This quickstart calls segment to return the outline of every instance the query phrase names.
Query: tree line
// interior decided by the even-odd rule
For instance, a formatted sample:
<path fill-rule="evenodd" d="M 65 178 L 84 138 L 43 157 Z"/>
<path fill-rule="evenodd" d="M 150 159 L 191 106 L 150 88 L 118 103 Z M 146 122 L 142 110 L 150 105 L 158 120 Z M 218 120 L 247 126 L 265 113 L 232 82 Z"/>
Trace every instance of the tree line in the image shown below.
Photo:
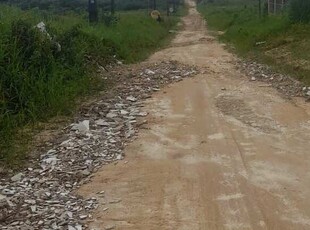
<path fill-rule="evenodd" d="M 59 12 L 59 13 L 69 11 L 74 11 L 78 12 L 87 10 L 88 4 L 88 0 L 0 0 L 0 3 L 5 3 L 17 6 L 23 10 L 27 10 L 36 8 L 40 10 L 44 10 L 48 11 Z M 156 8 L 162 9 L 166 9 L 167 5 L 167 0 L 155 0 L 157 1 L 151 0 L 115 0 L 115 10 L 119 11 L 136 10 L 143 9 L 152 8 L 155 1 L 156 3 Z M 99 8 L 108 11 L 110 7 L 110 0 L 97 0 Z M 175 0 L 178 4 L 180 0 Z"/>

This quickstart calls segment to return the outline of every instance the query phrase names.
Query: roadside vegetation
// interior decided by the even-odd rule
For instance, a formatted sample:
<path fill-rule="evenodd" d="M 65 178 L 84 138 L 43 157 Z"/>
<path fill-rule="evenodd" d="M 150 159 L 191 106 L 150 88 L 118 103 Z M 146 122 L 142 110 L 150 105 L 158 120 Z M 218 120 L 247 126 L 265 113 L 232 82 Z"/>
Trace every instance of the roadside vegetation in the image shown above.
<path fill-rule="evenodd" d="M 56 13 L 61 13 L 71 11 L 75 12 L 82 13 L 87 9 L 88 0 L 0 0 L 0 3 L 5 2 L 9 4 L 17 6 L 23 10 L 36 9 L 36 10 L 45 11 Z M 120 11 L 128 11 L 144 9 L 152 8 L 154 0 L 114 0 L 115 4 L 115 10 Z M 97 3 L 100 10 L 106 11 L 110 11 L 110 0 L 97 0 Z M 156 0 L 156 8 L 160 10 L 166 10 L 167 4 L 167 0 Z M 179 5 L 183 0 L 175 0 L 176 5 Z"/>
<path fill-rule="evenodd" d="M 310 5 L 310 1 L 298 0 L 292 0 L 284 7 L 282 11 L 275 14 L 268 14 L 267 4 L 262 0 L 261 15 L 259 13 L 258 1 L 254 0 L 206 0 L 200 2 L 199 9 L 207 21 L 208 27 L 212 30 L 218 32 L 220 40 L 229 44 L 238 54 L 269 64 L 278 70 L 289 74 L 310 85 Z"/>
<path fill-rule="evenodd" d="M 56 116 L 72 114 L 76 106 L 76 99 L 103 89 L 106 87 L 105 83 L 96 73 L 98 65 L 103 66 L 120 60 L 125 63 L 133 63 L 144 59 L 152 52 L 165 44 L 170 36 L 169 30 L 174 29 L 178 20 L 177 15 L 164 18 L 160 23 L 150 18 L 145 11 L 126 11 L 118 12 L 118 22 L 110 26 L 106 26 L 102 21 L 94 25 L 89 24 L 85 10 L 79 13 L 70 11 L 62 14 L 54 14 L 36 9 L 32 9 L 24 11 L 17 7 L 4 4 L 0 4 L 0 135 L 0 165 L 7 165 L 12 168 L 18 167 L 23 160 L 27 159 L 27 152 L 32 134 L 32 127 L 40 122 L 45 122 Z M 39 30 L 36 25 L 42 21 L 45 23 L 48 34 Z"/>

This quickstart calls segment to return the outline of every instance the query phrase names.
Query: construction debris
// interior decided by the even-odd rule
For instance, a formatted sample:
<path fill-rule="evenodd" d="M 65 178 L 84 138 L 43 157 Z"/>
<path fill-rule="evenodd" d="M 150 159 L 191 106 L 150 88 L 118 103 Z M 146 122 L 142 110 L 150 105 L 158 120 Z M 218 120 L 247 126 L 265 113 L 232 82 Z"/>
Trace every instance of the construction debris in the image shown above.
<path fill-rule="evenodd" d="M 301 82 L 296 80 L 289 76 L 279 73 L 274 72 L 271 68 L 265 65 L 252 61 L 240 61 L 239 66 L 241 72 L 245 73 L 251 81 L 256 81 L 254 80 L 265 82 L 270 86 L 274 87 L 288 98 L 295 97 L 303 97 L 308 100 L 310 97 L 310 87 L 304 86 Z"/>
<path fill-rule="evenodd" d="M 148 115 L 143 109 L 143 101 L 151 96 L 154 91 L 158 91 L 161 87 L 187 77 L 191 77 L 197 73 L 197 69 L 174 62 L 163 62 L 124 73 L 120 70 L 110 71 L 108 78 L 115 86 L 101 98 L 87 106 L 82 108 L 74 123 L 65 128 L 60 142 L 49 143 L 50 149 L 40 155 L 38 162 L 20 173 L 0 180 L 0 229 L 14 230 L 19 229 L 27 230 L 44 229 L 48 230 L 55 229 L 62 229 L 79 230 L 87 228 L 86 220 L 91 217 L 90 212 L 98 207 L 97 198 L 103 197 L 104 191 L 96 197 L 84 199 L 71 192 L 90 180 L 91 174 L 99 169 L 103 165 L 115 162 L 124 158 L 123 148 L 129 140 L 137 134 L 138 128 L 145 124 L 145 120 L 138 120 Z M 122 202 L 120 200 L 112 200 L 108 203 Z M 113 225 L 105 229 L 114 229 Z M 179 78 L 175 78 L 176 74 Z"/>

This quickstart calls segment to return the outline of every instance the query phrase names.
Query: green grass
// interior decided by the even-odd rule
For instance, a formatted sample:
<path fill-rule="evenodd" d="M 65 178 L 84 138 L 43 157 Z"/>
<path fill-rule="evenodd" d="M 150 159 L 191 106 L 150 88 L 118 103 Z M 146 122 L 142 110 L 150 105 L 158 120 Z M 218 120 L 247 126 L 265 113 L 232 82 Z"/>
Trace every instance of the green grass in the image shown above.
<path fill-rule="evenodd" d="M 235 2 L 231 1 L 232 3 L 226 1 L 226 4 L 215 4 L 201 5 L 199 8 L 201 13 L 206 17 L 208 25 L 211 29 L 218 30 L 225 32 L 220 38 L 224 41 L 232 43 L 239 52 L 246 52 L 252 49 L 258 41 L 259 42 L 264 41 L 270 37 L 279 34 L 288 29 L 289 21 L 282 15 L 278 16 L 262 17 L 260 18 L 258 14 L 257 5 L 250 1 L 243 1 Z"/>
<path fill-rule="evenodd" d="M 108 41 L 113 41 L 116 52 L 118 54 L 119 58 L 124 60 L 128 63 L 136 62 L 145 59 L 152 52 L 160 47 L 166 42 L 166 38 L 169 34 L 168 31 L 175 26 L 176 22 L 176 18 L 167 18 L 163 24 L 156 23 L 151 19 L 146 17 L 144 12 L 142 13 L 130 13 L 122 14 L 120 23 L 113 27 L 109 28 L 100 26 L 92 27 L 85 27 L 84 32 L 99 37 Z"/>
<path fill-rule="evenodd" d="M 70 115 L 76 106 L 76 99 L 105 88 L 104 83 L 95 73 L 97 63 L 105 65 L 114 61 L 114 57 L 127 63 L 133 63 L 144 59 L 151 53 L 166 43 L 170 35 L 169 30 L 175 28 L 178 17 L 165 18 L 163 23 L 159 23 L 151 19 L 142 11 L 120 13 L 120 19 L 118 23 L 107 28 L 102 22 L 92 26 L 88 24 L 86 15 L 69 14 L 65 15 L 53 15 L 35 10 L 31 11 L 22 11 L 16 8 L 0 4 L 0 135 L 0 165 L 7 165 L 12 168 L 16 168 L 29 156 L 26 154 L 32 135 L 30 127 L 56 116 Z M 47 25 L 47 29 L 53 38 L 53 42 L 33 26 L 43 20 Z M 61 52 L 57 51 L 56 41 L 61 45 Z"/>
<path fill-rule="evenodd" d="M 241 0 L 237 1 L 229 0 L 224 1 L 219 0 L 217 3 L 201 4 L 198 9 L 206 19 L 208 27 L 212 30 L 225 32 L 218 36 L 220 40 L 231 45 L 237 53 L 244 57 L 256 59 L 260 61 L 271 65 L 276 69 L 292 75 L 308 84 L 310 83 L 310 71 L 307 65 L 301 63 L 310 63 L 310 57 L 309 53 L 310 47 L 310 24 L 293 24 L 286 12 L 276 15 L 263 16 L 259 17 L 258 10 L 257 1 L 251 1 Z M 285 59 L 280 55 L 287 54 Z M 260 41 L 264 43 L 259 45 Z"/>

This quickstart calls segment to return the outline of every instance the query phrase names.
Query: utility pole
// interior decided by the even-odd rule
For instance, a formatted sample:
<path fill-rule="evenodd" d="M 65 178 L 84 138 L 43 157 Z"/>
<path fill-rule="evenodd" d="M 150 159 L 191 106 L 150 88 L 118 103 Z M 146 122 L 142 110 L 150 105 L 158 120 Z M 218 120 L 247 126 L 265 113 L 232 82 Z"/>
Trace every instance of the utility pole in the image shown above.
<path fill-rule="evenodd" d="M 111 0 L 111 15 L 113 16 L 115 13 L 115 0 Z"/>
<path fill-rule="evenodd" d="M 97 23 L 98 21 L 98 15 L 97 0 L 89 0 L 88 3 L 89 18 L 89 22 L 92 23 Z"/>
<path fill-rule="evenodd" d="M 176 13 L 176 0 L 173 0 L 173 13 Z"/>

